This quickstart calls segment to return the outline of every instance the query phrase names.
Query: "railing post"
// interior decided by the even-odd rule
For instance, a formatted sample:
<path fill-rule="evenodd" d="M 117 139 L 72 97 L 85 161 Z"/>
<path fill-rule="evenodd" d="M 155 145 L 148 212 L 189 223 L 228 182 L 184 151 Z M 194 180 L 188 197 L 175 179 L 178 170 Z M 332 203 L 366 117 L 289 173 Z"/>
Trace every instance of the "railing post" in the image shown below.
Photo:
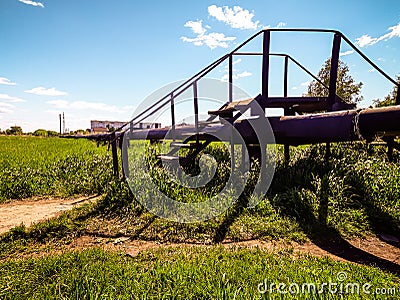
<path fill-rule="evenodd" d="M 172 92 L 171 94 L 170 106 L 171 110 L 171 117 L 172 125 L 171 130 L 173 141 L 175 141 L 175 108 L 174 99 L 174 95 Z"/>
<path fill-rule="evenodd" d="M 288 67 L 289 59 L 287 55 L 285 55 L 284 66 L 284 97 L 287 97 L 288 95 Z"/>
<path fill-rule="evenodd" d="M 229 78 L 228 76 L 229 86 L 229 97 L 228 101 L 231 102 L 233 101 L 233 55 L 231 54 L 229 55 L 228 66 L 228 72 Z"/>
<path fill-rule="evenodd" d="M 118 160 L 117 145 L 116 133 L 114 132 L 112 132 L 111 135 L 111 146 L 112 150 L 113 166 L 114 175 L 117 177 L 119 174 Z"/>
<path fill-rule="evenodd" d="M 122 164 L 122 173 L 124 178 L 128 178 L 130 175 L 129 169 L 128 154 L 130 144 L 128 134 L 126 133 L 122 135 L 121 134 L 122 144 L 121 150 Z"/>
<path fill-rule="evenodd" d="M 269 64 L 270 44 L 270 31 L 268 30 L 264 30 L 263 39 L 263 51 L 262 72 L 262 95 L 265 100 L 268 99 L 268 94 L 269 74 Z"/>
<path fill-rule="evenodd" d="M 228 61 L 229 67 L 228 66 L 229 76 L 229 93 L 228 97 L 229 97 L 228 101 L 231 102 L 233 101 L 233 55 L 231 54 L 230 53 Z M 231 139 L 230 143 L 231 155 L 231 164 L 232 170 L 231 169 L 232 174 L 234 171 L 233 171 L 235 166 L 234 165 L 235 160 L 234 159 L 234 150 L 235 152 L 234 145 L 234 134 L 233 127 L 231 127 Z"/>
<path fill-rule="evenodd" d="M 288 67 L 289 59 L 287 55 L 285 56 L 284 65 L 284 88 L 283 93 L 285 98 L 288 97 Z M 290 145 L 286 144 L 284 146 L 284 153 L 285 161 L 288 162 L 289 162 L 290 158 Z M 292 110 L 288 108 L 284 108 L 284 115 L 293 115 L 293 114 Z"/>
<path fill-rule="evenodd" d="M 339 33 L 335 33 L 333 41 L 333 43 L 331 61 L 330 75 L 329 90 L 328 100 L 329 106 L 329 111 L 335 110 L 334 109 L 334 105 L 336 101 L 336 95 L 337 79 L 339 63 L 340 46 L 341 42 L 341 36 Z"/>
<path fill-rule="evenodd" d="M 395 105 L 400 105 L 400 84 L 398 84 L 397 87 L 397 93 L 396 98 Z"/>
<path fill-rule="evenodd" d="M 193 84 L 194 103 L 194 105 L 195 120 L 196 136 L 196 145 L 200 144 L 199 143 L 199 126 L 198 121 L 199 123 L 198 113 L 199 115 L 198 106 L 198 98 L 197 85 L 197 81 L 194 81 Z"/>

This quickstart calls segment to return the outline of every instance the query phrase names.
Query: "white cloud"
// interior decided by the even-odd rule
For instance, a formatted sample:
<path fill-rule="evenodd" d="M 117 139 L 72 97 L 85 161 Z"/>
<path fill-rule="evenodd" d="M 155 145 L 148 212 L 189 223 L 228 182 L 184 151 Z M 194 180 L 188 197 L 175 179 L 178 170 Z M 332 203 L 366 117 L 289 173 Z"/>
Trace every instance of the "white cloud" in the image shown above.
<path fill-rule="evenodd" d="M 248 77 L 252 75 L 252 73 L 247 71 L 243 71 L 243 72 L 237 74 L 236 76 L 239 78 Z"/>
<path fill-rule="evenodd" d="M 354 52 L 354 50 L 347 50 L 349 51 L 341 52 L 339 54 L 340 58 L 341 57 L 353 54 Z"/>
<path fill-rule="evenodd" d="M 59 91 L 54 88 L 55 87 L 47 89 L 43 87 L 37 87 L 30 90 L 26 90 L 25 92 L 41 96 L 63 96 L 68 94 L 65 92 Z"/>
<path fill-rule="evenodd" d="M 296 86 L 293 86 L 290 88 L 294 91 L 298 91 L 296 90 L 302 91 L 306 90 L 306 88 L 307 90 L 310 83 L 310 81 L 306 81 L 304 82 L 303 82 Z"/>
<path fill-rule="evenodd" d="M 233 28 L 242 29 L 249 29 L 256 30 L 259 26 L 259 21 L 253 21 L 254 13 L 251 12 L 239 6 L 235 6 L 232 8 L 227 7 L 229 6 L 219 7 L 215 5 L 208 6 L 208 12 L 210 16 L 215 17 L 219 21 L 223 22 L 227 24 Z"/>
<path fill-rule="evenodd" d="M 26 100 L 16 97 L 13 97 L 6 94 L 0 94 L 0 99 L 9 101 L 10 102 L 16 103 L 19 102 L 26 102 Z"/>
<path fill-rule="evenodd" d="M 376 70 L 372 68 L 373 69 L 369 69 L 368 72 L 369 73 L 377 72 L 376 71 Z"/>
<path fill-rule="evenodd" d="M 243 60 L 241 58 L 234 60 L 232 63 L 232 65 L 235 65 L 241 62 Z"/>
<path fill-rule="evenodd" d="M 120 113 L 124 111 L 129 106 L 126 106 L 121 109 L 114 105 L 111 105 L 99 102 L 77 101 L 70 102 L 65 100 L 50 100 L 52 101 L 48 101 L 45 103 L 49 104 L 54 107 L 60 109 L 83 110 L 87 110 L 102 111 L 107 112 Z"/>
<path fill-rule="evenodd" d="M 12 113 L 13 111 L 14 106 L 8 103 L 0 102 L 0 113 Z"/>
<path fill-rule="evenodd" d="M 356 39 L 356 44 L 361 47 L 363 47 L 375 44 L 377 43 L 377 38 L 372 38 L 371 36 L 367 35 L 362 35 L 361 37 L 357 38 Z"/>
<path fill-rule="evenodd" d="M 15 85 L 17 84 L 4 77 L 0 77 L 0 84 L 5 85 Z"/>
<path fill-rule="evenodd" d="M 376 38 L 372 37 L 369 35 L 365 34 L 358 38 L 356 38 L 356 44 L 361 47 L 370 46 L 375 44 L 381 41 L 386 41 L 395 37 L 400 37 L 400 23 L 396 25 L 388 28 L 389 32 L 390 33 L 388 33 Z"/>
<path fill-rule="evenodd" d="M 214 49 L 218 47 L 227 48 L 228 46 L 228 42 L 236 39 L 236 37 L 227 37 L 222 33 L 216 33 L 214 32 L 206 34 L 207 30 L 206 28 L 210 28 L 209 26 L 203 27 L 202 20 L 198 21 L 190 21 L 186 22 L 184 26 L 190 28 L 197 36 L 194 38 L 189 38 L 184 36 L 180 38 L 185 42 L 193 43 L 196 46 L 201 46 L 205 45 L 211 49 Z"/>
<path fill-rule="evenodd" d="M 286 22 L 279 22 L 276 27 L 279 28 L 285 27 L 287 24 Z"/>
<path fill-rule="evenodd" d="M 190 21 L 186 22 L 184 26 L 187 27 L 191 28 L 192 31 L 196 34 L 201 35 L 205 33 L 206 31 L 206 29 L 204 27 L 203 29 L 202 20 L 198 21 Z"/>
<path fill-rule="evenodd" d="M 253 74 L 247 71 L 244 71 L 240 73 L 237 73 L 237 69 L 234 67 L 233 66 L 232 73 L 232 78 L 235 80 L 240 79 L 238 78 L 248 77 L 252 75 Z M 221 77 L 221 81 L 228 81 L 229 79 L 229 67 L 227 66 L 225 66 L 223 71 L 225 74 Z M 232 65 L 234 66 L 240 63 L 242 60 L 243 59 L 239 58 L 235 60 L 233 60 Z"/>
<path fill-rule="evenodd" d="M 19 0 L 19 2 L 21 2 L 25 4 L 35 6 L 44 8 L 44 6 L 41 2 L 37 2 L 29 0 Z"/>

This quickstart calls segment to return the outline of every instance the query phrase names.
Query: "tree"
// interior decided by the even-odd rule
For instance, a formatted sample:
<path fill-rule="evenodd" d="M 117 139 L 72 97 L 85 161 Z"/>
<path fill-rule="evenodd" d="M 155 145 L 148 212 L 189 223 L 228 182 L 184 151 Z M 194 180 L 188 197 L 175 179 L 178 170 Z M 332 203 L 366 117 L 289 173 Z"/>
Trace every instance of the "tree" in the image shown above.
<path fill-rule="evenodd" d="M 396 99 L 398 91 L 398 86 L 395 86 L 392 90 L 383 100 L 379 99 L 375 100 L 375 107 L 382 107 L 394 105 L 396 104 Z M 397 77 L 397 81 L 400 85 L 400 75 L 398 75 Z"/>
<path fill-rule="evenodd" d="M 345 62 L 339 61 L 337 81 L 337 86 L 336 93 L 344 102 L 349 103 L 356 103 L 362 100 L 361 91 L 363 84 L 362 82 L 356 83 L 354 79 L 349 74 L 349 68 Z M 308 86 L 308 92 L 305 96 L 316 97 L 327 97 L 329 93 L 328 89 L 327 89 L 314 79 Z M 326 86 L 329 86 L 331 64 L 331 60 L 329 57 L 325 62 L 323 66 L 320 70 L 317 76 Z"/>
<path fill-rule="evenodd" d="M 11 126 L 10 129 L 7 129 L 6 132 L 7 135 L 22 135 L 23 133 L 22 128 L 19 126 Z"/>
<path fill-rule="evenodd" d="M 38 136 L 47 137 L 48 135 L 48 134 L 47 130 L 43 129 L 38 129 L 34 131 L 33 134 L 34 136 Z"/>

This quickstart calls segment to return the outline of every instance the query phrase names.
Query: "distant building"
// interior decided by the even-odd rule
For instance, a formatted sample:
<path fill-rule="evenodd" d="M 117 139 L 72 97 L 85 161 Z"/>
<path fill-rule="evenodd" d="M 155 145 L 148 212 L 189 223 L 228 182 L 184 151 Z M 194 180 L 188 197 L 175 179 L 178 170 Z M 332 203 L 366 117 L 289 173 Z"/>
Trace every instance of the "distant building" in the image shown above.
<path fill-rule="evenodd" d="M 91 133 L 105 133 L 121 127 L 125 125 L 126 123 L 127 122 L 117 121 L 109 121 L 91 120 Z M 161 123 L 152 123 L 142 122 L 135 125 L 134 124 L 134 129 L 144 129 L 157 128 L 161 128 Z M 128 126 L 125 128 L 129 128 L 129 124 L 125 126 Z"/>

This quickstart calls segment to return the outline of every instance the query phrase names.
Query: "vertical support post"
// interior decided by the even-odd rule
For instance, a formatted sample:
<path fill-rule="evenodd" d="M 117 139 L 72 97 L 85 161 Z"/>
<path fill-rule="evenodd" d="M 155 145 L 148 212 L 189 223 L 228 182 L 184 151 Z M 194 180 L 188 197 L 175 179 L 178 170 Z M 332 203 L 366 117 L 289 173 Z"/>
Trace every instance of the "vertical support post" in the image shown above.
<path fill-rule="evenodd" d="M 331 145 L 328 141 L 328 143 L 326 143 L 326 149 L 325 156 L 325 160 L 328 162 L 331 155 Z"/>
<path fill-rule="evenodd" d="M 387 153 L 389 161 L 392 162 L 393 160 L 393 153 L 394 141 L 394 137 L 392 137 L 388 142 L 388 151 Z M 398 84 L 397 87 L 397 93 L 395 103 L 395 105 L 400 105 L 400 84 Z"/>
<path fill-rule="evenodd" d="M 232 102 L 233 100 L 233 56 L 231 53 L 229 56 L 228 64 L 229 78 L 228 76 L 229 84 L 229 93 L 228 98 L 229 96 L 229 102 Z"/>
<path fill-rule="evenodd" d="M 268 30 L 264 30 L 263 39 L 263 51 L 262 72 L 262 95 L 264 99 L 268 99 L 268 94 L 269 74 L 269 70 L 270 42 L 270 31 Z"/>
<path fill-rule="evenodd" d="M 171 109 L 171 114 L 172 126 L 171 128 L 172 132 L 172 137 L 174 142 L 175 140 L 175 111 L 174 96 L 172 92 L 171 95 L 170 105 Z"/>
<path fill-rule="evenodd" d="M 198 81 L 194 81 L 193 85 L 194 103 L 195 124 L 196 132 L 196 144 L 198 147 L 199 143 L 199 120 L 198 99 L 197 82 Z"/>
<path fill-rule="evenodd" d="M 284 61 L 284 89 L 283 94 L 284 92 L 284 97 L 287 97 L 288 95 L 288 67 L 289 59 L 287 55 L 286 54 Z"/>
<path fill-rule="evenodd" d="M 339 57 L 341 40 L 341 36 L 339 33 L 335 33 L 333 41 L 333 43 L 331 61 L 330 75 L 329 90 L 328 100 L 329 106 L 329 111 L 333 111 L 334 109 L 334 105 L 336 101 L 336 95 L 337 79 L 339 63 Z"/>
<path fill-rule="evenodd" d="M 113 167 L 114 175 L 117 176 L 119 175 L 118 161 L 117 144 L 116 136 L 115 132 L 112 132 L 111 135 L 111 143 L 113 162 Z"/>
<path fill-rule="evenodd" d="M 392 162 L 393 160 L 393 151 L 394 141 L 394 137 L 390 137 L 386 140 L 388 149 L 387 150 L 387 155 L 389 162 Z"/>
<path fill-rule="evenodd" d="M 121 152 L 122 162 L 122 173 L 124 178 L 126 178 L 130 176 L 129 166 L 128 157 L 128 152 L 130 144 L 128 134 L 125 134 L 121 136 L 122 142 Z"/>
<path fill-rule="evenodd" d="M 283 89 L 284 98 L 287 98 L 288 96 L 288 66 L 289 60 L 287 55 L 285 56 L 284 65 L 284 91 Z M 284 154 L 285 162 L 289 162 L 290 158 L 290 145 L 286 144 L 284 146 Z M 284 115 L 293 115 L 292 111 L 288 108 L 284 108 Z"/>
<path fill-rule="evenodd" d="M 229 76 L 229 83 L 228 81 L 229 87 L 229 93 L 228 97 L 229 97 L 228 101 L 231 102 L 233 101 L 233 55 L 231 54 L 230 53 L 228 61 L 229 67 L 228 66 Z M 231 155 L 231 160 L 232 172 L 233 174 L 235 160 L 234 157 L 234 150 L 235 152 L 234 143 L 234 136 L 233 127 L 231 127 L 231 139 L 230 143 Z"/>
<path fill-rule="evenodd" d="M 130 123 L 130 133 L 133 133 L 134 129 L 134 126 L 132 120 Z"/>

